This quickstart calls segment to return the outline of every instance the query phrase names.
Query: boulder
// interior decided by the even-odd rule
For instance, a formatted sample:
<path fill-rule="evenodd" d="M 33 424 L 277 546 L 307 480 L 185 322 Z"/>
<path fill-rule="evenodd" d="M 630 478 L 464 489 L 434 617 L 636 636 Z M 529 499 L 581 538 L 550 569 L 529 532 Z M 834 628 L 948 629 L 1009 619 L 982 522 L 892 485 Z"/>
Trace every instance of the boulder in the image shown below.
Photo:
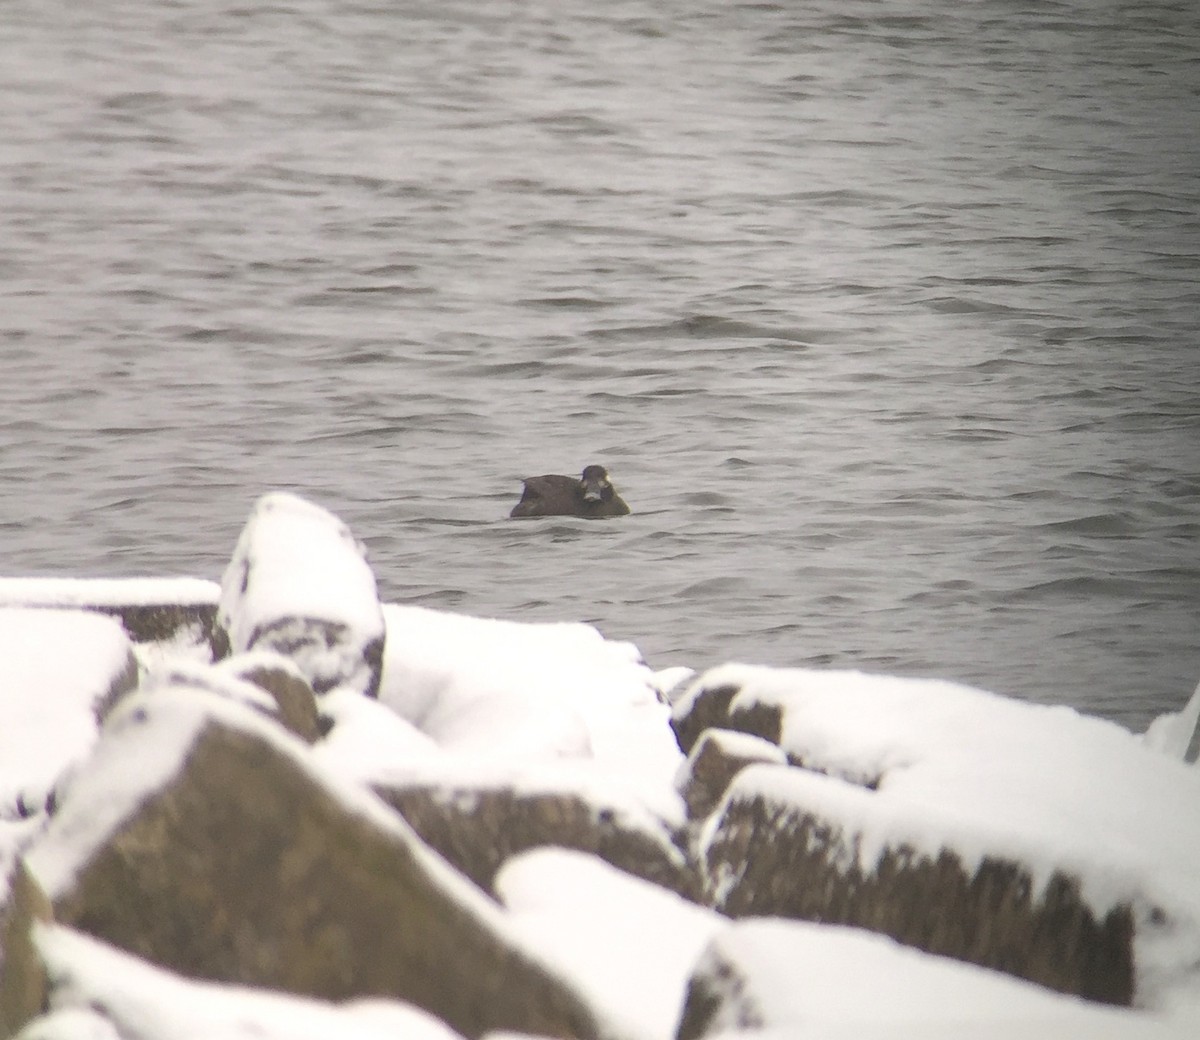
<path fill-rule="evenodd" d="M 698 820 L 709 814 L 718 804 L 732 780 L 747 766 L 757 763 L 786 764 L 786 756 L 777 745 L 761 738 L 735 731 L 708 728 L 694 745 L 686 762 L 681 766 L 676 778 L 676 786 L 685 801 L 688 817 L 693 820 Z"/>
<path fill-rule="evenodd" d="M 987 856 L 976 862 L 954 851 L 951 843 L 933 855 L 903 841 L 888 842 L 875 854 L 875 833 L 887 827 L 886 817 L 873 816 L 870 791 L 824 790 L 837 782 L 784 766 L 752 766 L 736 780 L 705 844 L 703 863 L 710 905 L 731 917 L 774 916 L 857 926 L 879 932 L 919 949 L 1000 970 L 1061 991 L 1108 1003 L 1130 1005 L 1134 996 L 1134 910 L 1127 902 L 1094 912 L 1085 901 L 1078 878 L 1057 870 L 1041 885 L 1032 867 L 1004 855 Z"/>
<path fill-rule="evenodd" d="M 1024 703 L 949 682 L 805 669 L 776 669 L 729 665 L 702 675 L 690 692 L 698 702 L 711 690 L 727 701 L 728 725 L 777 741 L 791 766 L 753 765 L 739 774 L 698 840 L 707 895 L 714 906 L 732 915 L 777 915 L 866 926 L 913 946 L 990 967 L 1098 1001 L 1160 1008 L 1200 982 L 1200 817 L 1178 807 L 1200 803 L 1200 772 L 1153 750 L 1120 726 L 1064 708 Z"/>
<path fill-rule="evenodd" d="M 275 492 L 259 498 L 244 528 L 222 580 L 217 617 L 218 641 L 231 653 L 270 649 L 292 658 L 317 695 L 342 684 L 372 696 L 378 691 L 385 634 L 384 622 L 373 573 L 366 560 L 365 550 L 344 523 L 323 508 L 289 493 Z"/>
<path fill-rule="evenodd" d="M 730 704 L 739 689 L 735 683 L 722 684 L 707 682 L 707 671 L 675 691 L 671 706 L 670 724 L 679 747 L 685 755 L 689 755 L 705 730 L 712 728 L 727 729 Z"/>
<path fill-rule="evenodd" d="M 568 985 L 509 935 L 500 909 L 419 840 L 409 827 L 369 792 L 322 773 L 305 745 L 246 707 L 194 689 L 178 688 L 128 697 L 111 716 L 92 757 L 67 786 L 58 812 L 25 857 L 30 871 L 47 895 L 56 921 L 110 943 L 153 963 L 194 978 L 263 987 L 334 1000 L 365 996 L 392 996 L 426 1009 L 469 1038 L 500 1029 L 563 1037 L 595 1038 L 600 1030 L 591 1010 Z"/>
<path fill-rule="evenodd" d="M 670 822 L 639 802 L 632 792 L 618 790 L 601 775 L 587 773 L 564 764 L 516 773 L 508 770 L 483 777 L 476 769 L 460 768 L 443 779 L 375 786 L 376 793 L 403 816 L 421 838 L 481 887 L 491 890 L 496 872 L 511 857 L 526 850 L 549 845 L 591 853 L 626 872 L 693 899 L 699 898 L 699 878 L 676 841 L 676 832 Z"/>

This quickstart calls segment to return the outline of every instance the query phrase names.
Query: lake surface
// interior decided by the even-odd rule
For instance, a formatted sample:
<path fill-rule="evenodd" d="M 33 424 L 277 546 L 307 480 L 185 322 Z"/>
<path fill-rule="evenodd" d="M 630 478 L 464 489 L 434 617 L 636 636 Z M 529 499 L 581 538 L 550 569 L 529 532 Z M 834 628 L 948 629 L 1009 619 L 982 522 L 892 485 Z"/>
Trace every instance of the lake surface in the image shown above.
<path fill-rule="evenodd" d="M 815 664 L 957 679 L 1034 700 L 1069 703 L 1140 729 L 1154 713 L 1179 707 L 1200 677 L 1200 4 L 1180 2 L 947 3 L 508 0 L 235 3 L 6 0 L 0 21 L 0 574 L 220 576 L 254 499 L 268 489 L 289 488 L 335 511 L 367 545 L 384 597 L 486 616 L 594 621 L 608 636 L 636 641 L 651 664 Z M 506 520 L 524 475 L 578 470 L 603 462 L 635 514 L 608 522 Z"/>

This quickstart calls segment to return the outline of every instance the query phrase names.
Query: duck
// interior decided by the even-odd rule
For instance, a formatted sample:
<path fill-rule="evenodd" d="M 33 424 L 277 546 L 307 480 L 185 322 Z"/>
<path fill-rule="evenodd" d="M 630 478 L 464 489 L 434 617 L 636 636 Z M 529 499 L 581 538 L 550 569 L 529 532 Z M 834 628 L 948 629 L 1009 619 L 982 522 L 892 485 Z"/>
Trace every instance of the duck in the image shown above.
<path fill-rule="evenodd" d="M 618 494 L 609 479 L 606 469 L 602 465 L 592 464 L 584 468 L 579 478 L 553 474 L 524 478 L 522 498 L 509 514 L 511 518 L 555 516 L 571 516 L 585 518 L 606 518 L 630 514 L 630 508 Z"/>

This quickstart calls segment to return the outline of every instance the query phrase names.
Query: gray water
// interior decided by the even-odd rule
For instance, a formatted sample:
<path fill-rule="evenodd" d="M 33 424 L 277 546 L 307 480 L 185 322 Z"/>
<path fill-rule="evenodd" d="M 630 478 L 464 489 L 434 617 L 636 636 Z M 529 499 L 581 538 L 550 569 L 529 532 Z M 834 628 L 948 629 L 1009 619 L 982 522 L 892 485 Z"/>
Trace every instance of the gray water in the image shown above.
<path fill-rule="evenodd" d="M 255 497 L 288 487 L 336 511 L 368 546 L 384 597 L 487 616 L 593 620 L 608 636 L 635 640 L 653 666 L 740 661 L 841 666 L 958 679 L 1029 699 L 1066 702 L 1135 726 L 1183 701 L 1200 676 L 1200 385 L 1200 8 L 1190 0 L 1133 3 L 630 0 L 167 2 L 0 0 L 0 574 L 219 576 Z M 635 513 L 618 521 L 507 521 L 524 475 L 578 470 L 603 462 Z"/>

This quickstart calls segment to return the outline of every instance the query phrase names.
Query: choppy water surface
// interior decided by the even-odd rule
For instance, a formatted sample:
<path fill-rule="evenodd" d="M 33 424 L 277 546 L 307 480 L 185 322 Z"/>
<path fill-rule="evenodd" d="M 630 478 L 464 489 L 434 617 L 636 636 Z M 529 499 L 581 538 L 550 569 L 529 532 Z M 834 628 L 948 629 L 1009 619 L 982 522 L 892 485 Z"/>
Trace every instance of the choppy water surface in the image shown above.
<path fill-rule="evenodd" d="M 386 597 L 514 619 L 586 619 L 639 644 L 651 663 L 815 663 L 955 678 L 1034 699 L 1068 702 L 1134 725 L 1181 703 L 1200 676 L 1199 522 L 1200 8 L 1190 2 L 947 3 L 516 0 L 237 3 L 10 0 L 0 4 L 0 573 L 219 576 L 254 497 L 289 487 L 335 510 L 367 544 Z M 619 522 L 506 521 L 524 474 L 577 471 L 603 461 L 636 514 Z"/>

